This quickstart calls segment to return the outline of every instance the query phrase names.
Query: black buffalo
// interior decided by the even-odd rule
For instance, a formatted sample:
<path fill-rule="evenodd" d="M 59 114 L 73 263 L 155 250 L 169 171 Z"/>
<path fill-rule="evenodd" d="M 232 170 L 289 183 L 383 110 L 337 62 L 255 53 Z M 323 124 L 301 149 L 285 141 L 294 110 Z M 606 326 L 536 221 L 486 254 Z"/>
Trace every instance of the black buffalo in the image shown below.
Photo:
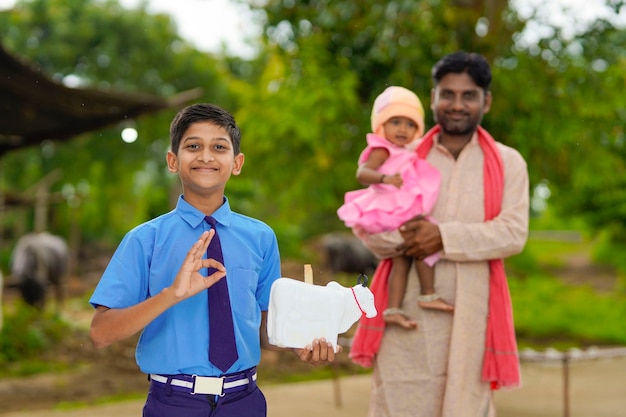
<path fill-rule="evenodd" d="M 353 235 L 348 233 L 330 233 L 323 236 L 322 241 L 322 247 L 325 257 L 326 265 L 333 274 L 340 272 L 349 273 L 363 273 L 371 277 L 378 264 L 379 260 L 362 244 L 360 240 Z"/>
<path fill-rule="evenodd" d="M 23 236 L 18 240 L 11 256 L 11 273 L 12 283 L 8 286 L 18 288 L 22 297 L 27 304 L 43 309 L 46 299 L 47 288 L 51 285 L 54 289 L 57 309 L 59 309 L 63 301 L 64 293 L 64 287 L 68 266 L 68 248 L 64 239 L 46 232 L 40 233 L 30 233 Z"/>

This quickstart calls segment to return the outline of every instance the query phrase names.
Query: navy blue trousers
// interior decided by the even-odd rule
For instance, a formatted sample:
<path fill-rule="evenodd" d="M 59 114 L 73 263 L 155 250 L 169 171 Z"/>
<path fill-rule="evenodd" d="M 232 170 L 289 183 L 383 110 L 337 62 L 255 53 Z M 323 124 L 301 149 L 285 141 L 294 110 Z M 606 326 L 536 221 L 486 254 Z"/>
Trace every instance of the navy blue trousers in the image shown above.
<path fill-rule="evenodd" d="M 255 384 L 250 386 L 245 390 L 227 394 L 221 398 L 214 395 L 198 394 L 194 395 L 172 389 L 170 385 L 152 382 L 143 411 L 143 417 L 175 417 L 179 416 L 190 417 L 267 417 L 266 399 L 261 391 Z"/>

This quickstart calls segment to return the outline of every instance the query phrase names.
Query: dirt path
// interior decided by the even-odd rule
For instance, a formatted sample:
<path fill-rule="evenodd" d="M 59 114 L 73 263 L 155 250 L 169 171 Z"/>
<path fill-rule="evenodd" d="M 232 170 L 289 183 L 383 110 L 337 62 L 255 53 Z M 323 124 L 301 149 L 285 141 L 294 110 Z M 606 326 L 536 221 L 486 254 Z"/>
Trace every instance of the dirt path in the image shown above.
<path fill-rule="evenodd" d="M 101 351 L 94 351 L 84 329 L 88 328 L 92 311 L 85 308 L 85 299 L 80 297 L 69 301 L 64 312 L 79 331 L 41 359 L 65 363 L 69 371 L 30 377 L 0 379 L 0 417 L 7 417 L 110 417 L 140 417 L 143 400 L 136 400 L 66 409 L 55 408 L 58 403 L 75 404 L 79 401 L 85 404 L 95 404 L 102 398 L 118 397 L 124 393 L 146 392 L 147 378 L 138 372 L 134 359 L 135 340 L 131 338 Z M 293 355 L 277 356 L 264 352 L 260 368 L 260 384 L 267 397 L 270 417 L 315 416 L 333 417 L 337 416 L 354 417 L 367 415 L 370 375 L 350 376 L 357 372 L 345 354 L 340 359 L 338 364 L 341 407 L 336 406 L 335 387 L 332 380 L 275 385 L 278 374 L 310 373 L 310 367 L 297 361 Z M 626 358 L 591 360 L 572 363 L 570 370 L 569 405 L 569 417 L 618 417 L 626 414 Z M 560 362 L 552 363 L 522 362 L 523 388 L 513 391 L 496 392 L 495 399 L 499 417 L 564 417 L 563 374 Z M 593 277 L 593 287 L 600 291 L 611 291 L 616 283 L 615 274 L 610 271 L 604 274 L 579 272 L 589 263 L 586 258 L 577 262 L 566 261 L 568 271 L 557 271 L 562 276 L 567 276 L 567 282 L 574 285 L 588 284 L 589 277 Z M 72 291 L 79 297 L 94 284 L 82 281 Z M 292 276 L 298 276 L 302 271 L 294 269 Z"/>
<path fill-rule="evenodd" d="M 269 404 L 268 416 L 273 417 L 320 417 L 362 417 L 366 416 L 370 381 L 370 375 L 340 377 L 339 384 L 341 407 L 336 404 L 335 387 L 332 380 L 271 385 L 261 385 Z M 570 390 L 569 417 L 622 417 L 626 408 L 626 358 L 609 359 L 575 362 L 570 365 Z M 558 363 L 522 363 L 523 388 L 511 391 L 495 392 L 495 402 L 499 417 L 555 417 L 564 416 L 563 385 L 563 369 Z M 142 399 L 89 407 L 67 410 L 0 413 L 4 417 L 111 417 L 136 417 L 141 415 Z"/>

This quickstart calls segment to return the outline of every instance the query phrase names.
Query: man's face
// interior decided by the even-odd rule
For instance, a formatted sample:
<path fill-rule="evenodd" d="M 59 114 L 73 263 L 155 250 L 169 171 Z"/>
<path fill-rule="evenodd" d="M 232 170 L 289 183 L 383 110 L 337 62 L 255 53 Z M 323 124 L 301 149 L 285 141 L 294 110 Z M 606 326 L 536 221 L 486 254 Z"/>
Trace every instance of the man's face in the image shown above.
<path fill-rule="evenodd" d="M 482 119 L 483 115 L 489 111 L 491 103 L 491 93 L 485 94 L 484 90 L 476 84 L 468 74 L 464 73 L 449 73 L 443 77 L 431 92 L 431 108 L 436 122 L 440 124 L 444 135 L 467 135 L 473 133 Z"/>

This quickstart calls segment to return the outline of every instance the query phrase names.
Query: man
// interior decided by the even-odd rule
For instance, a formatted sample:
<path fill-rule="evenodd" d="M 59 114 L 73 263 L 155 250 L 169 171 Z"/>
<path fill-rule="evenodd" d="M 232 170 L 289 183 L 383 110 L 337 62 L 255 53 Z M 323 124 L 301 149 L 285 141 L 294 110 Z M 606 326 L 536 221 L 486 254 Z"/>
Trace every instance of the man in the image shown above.
<path fill-rule="evenodd" d="M 431 107 L 437 125 L 427 133 L 416 150 L 441 172 L 441 190 L 431 216 L 438 221 L 434 224 L 419 216 L 399 228 L 404 243 L 397 248 L 397 252 L 420 259 L 440 251 L 441 259 L 435 266 L 436 290 L 446 302 L 454 306 L 454 314 L 419 308 L 417 301 L 420 291 L 417 276 L 410 277 L 402 308 L 418 325 L 417 331 L 408 331 L 397 326 L 386 327 L 375 359 L 369 415 L 373 417 L 459 417 L 479 417 L 495 415 L 490 390 L 501 386 L 514 387 L 519 385 L 519 366 L 508 289 L 501 259 L 521 252 L 527 239 L 529 202 L 527 165 L 516 150 L 495 141 L 479 124 L 492 105 L 490 68 L 484 57 L 474 53 L 458 52 L 446 56 L 434 66 L 432 73 L 434 87 L 431 92 Z M 389 236 L 360 234 L 369 249 L 387 258 Z M 379 269 L 386 267 L 382 261 Z"/>

